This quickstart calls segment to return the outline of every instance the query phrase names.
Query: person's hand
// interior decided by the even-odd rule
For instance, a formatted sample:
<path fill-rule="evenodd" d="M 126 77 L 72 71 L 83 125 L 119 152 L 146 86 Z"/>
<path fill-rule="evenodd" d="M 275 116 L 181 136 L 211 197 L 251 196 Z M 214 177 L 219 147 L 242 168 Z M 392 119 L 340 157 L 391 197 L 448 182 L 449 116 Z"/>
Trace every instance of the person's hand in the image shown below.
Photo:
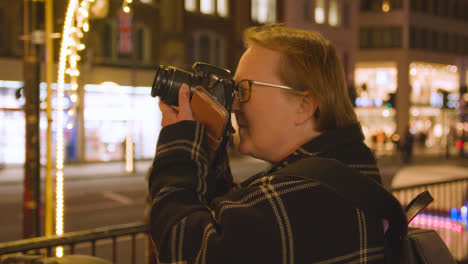
<path fill-rule="evenodd" d="M 190 101 L 190 92 L 188 86 L 184 83 L 179 90 L 178 100 L 179 106 L 178 108 L 170 106 L 162 101 L 159 101 L 159 107 L 162 113 L 162 117 L 161 126 L 163 127 L 185 120 L 194 120 L 191 108 Z"/>

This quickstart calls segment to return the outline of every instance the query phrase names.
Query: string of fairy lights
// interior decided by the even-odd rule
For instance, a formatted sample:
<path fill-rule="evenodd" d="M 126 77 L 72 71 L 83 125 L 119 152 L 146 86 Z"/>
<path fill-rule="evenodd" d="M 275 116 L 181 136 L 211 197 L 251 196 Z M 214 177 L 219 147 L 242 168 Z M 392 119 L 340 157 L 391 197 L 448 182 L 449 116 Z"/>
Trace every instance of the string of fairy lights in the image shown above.
<path fill-rule="evenodd" d="M 64 116 L 65 96 L 65 80 L 67 75 L 71 89 L 68 93 L 73 106 L 78 105 L 78 78 L 80 74 L 78 67 L 78 62 L 80 59 L 79 52 L 85 49 L 85 45 L 81 41 L 85 33 L 89 31 L 89 13 L 90 7 L 96 0 L 69 0 L 64 23 L 59 59 L 57 83 L 57 95 L 56 122 L 57 126 L 56 137 L 56 188 L 55 233 L 62 236 L 64 232 L 64 136 L 64 130 L 65 120 Z M 126 13 L 131 12 L 130 5 L 133 0 L 124 0 L 122 4 L 122 10 Z M 64 254 L 63 247 L 56 247 L 56 256 L 61 258 Z M 73 108 L 68 111 L 70 116 L 75 112 Z"/>

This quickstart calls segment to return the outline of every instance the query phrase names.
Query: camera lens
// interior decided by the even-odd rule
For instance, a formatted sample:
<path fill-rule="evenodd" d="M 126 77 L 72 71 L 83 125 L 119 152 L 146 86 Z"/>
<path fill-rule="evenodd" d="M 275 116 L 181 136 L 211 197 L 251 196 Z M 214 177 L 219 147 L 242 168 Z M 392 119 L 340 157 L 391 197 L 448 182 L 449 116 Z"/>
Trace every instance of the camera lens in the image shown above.
<path fill-rule="evenodd" d="M 194 85 L 197 82 L 192 73 L 173 67 L 164 67 L 162 64 L 157 70 L 154 80 L 151 92 L 151 96 L 155 97 L 159 96 L 161 100 L 170 105 L 177 106 L 178 104 L 178 96 L 179 90 L 183 83 L 187 84 L 192 92 Z"/>

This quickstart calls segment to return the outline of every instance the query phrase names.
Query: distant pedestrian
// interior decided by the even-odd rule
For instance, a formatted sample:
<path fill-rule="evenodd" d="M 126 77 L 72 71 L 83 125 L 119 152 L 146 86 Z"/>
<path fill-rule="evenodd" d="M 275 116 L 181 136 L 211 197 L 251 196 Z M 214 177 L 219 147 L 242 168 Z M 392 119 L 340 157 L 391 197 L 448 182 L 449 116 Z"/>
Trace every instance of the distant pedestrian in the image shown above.
<path fill-rule="evenodd" d="M 402 150 L 403 154 L 403 162 L 406 163 L 410 163 L 412 159 L 413 150 L 414 136 L 411 132 L 409 126 L 406 130 L 405 134 L 404 139 Z"/>

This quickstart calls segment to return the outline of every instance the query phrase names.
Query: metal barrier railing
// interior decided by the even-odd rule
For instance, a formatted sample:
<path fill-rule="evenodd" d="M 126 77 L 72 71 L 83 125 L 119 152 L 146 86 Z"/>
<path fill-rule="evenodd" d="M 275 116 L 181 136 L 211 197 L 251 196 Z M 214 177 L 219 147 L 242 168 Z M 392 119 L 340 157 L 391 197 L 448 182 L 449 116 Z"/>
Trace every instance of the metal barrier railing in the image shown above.
<path fill-rule="evenodd" d="M 141 223 L 128 224 L 68 233 L 61 236 L 43 237 L 34 238 L 4 243 L 0 243 L 0 262 L 3 255 L 14 253 L 27 253 L 34 250 L 39 252 L 44 255 L 51 256 L 54 248 L 58 246 L 68 246 L 68 254 L 75 254 L 75 245 L 83 243 L 91 243 L 91 255 L 96 257 L 96 242 L 99 240 L 111 239 L 112 243 L 112 263 L 117 263 L 117 238 L 127 236 L 131 236 L 131 263 L 136 263 L 136 236 L 141 234 L 147 237 L 148 229 L 148 225 Z M 434 197 L 434 201 L 426 210 L 441 213 L 445 212 L 448 214 L 451 208 L 464 206 L 468 199 L 468 178 L 455 180 L 397 188 L 393 189 L 392 192 L 403 205 L 407 205 L 412 199 L 425 190 L 429 190 Z M 460 260 L 468 258 L 468 232 L 464 232 L 460 235 L 467 236 L 459 240 L 464 241 L 462 246 L 459 242 L 455 242 L 455 248 L 448 243 L 448 245 L 454 255 Z M 148 254 L 148 263 L 151 263 L 151 254 Z M 439 232 L 443 237 L 445 232 Z"/>
<path fill-rule="evenodd" d="M 428 190 L 435 199 L 423 212 L 420 221 L 414 221 L 409 225 L 411 226 L 436 230 L 445 242 L 454 256 L 459 261 L 468 261 L 468 236 L 466 216 L 466 208 L 468 200 L 468 178 L 464 178 L 426 184 L 417 185 L 400 188 L 395 188 L 391 191 L 403 206 L 409 205 L 410 201 L 423 191 Z M 453 208 L 456 209 L 454 217 L 453 213 Z"/>
<path fill-rule="evenodd" d="M 468 178 L 464 178 L 462 179 L 457 179 L 425 184 L 416 185 L 405 187 L 392 189 L 393 195 L 399 200 L 402 205 L 408 205 L 410 201 L 423 191 L 428 190 L 434 198 L 434 202 L 430 204 L 426 210 L 431 211 L 438 211 L 443 212 L 448 211 L 452 208 L 456 207 L 459 208 L 466 204 L 468 200 L 467 193 L 468 195 Z"/>
<path fill-rule="evenodd" d="M 61 236 L 41 237 L 27 239 L 4 243 L 0 243 L 0 261 L 2 260 L 2 256 L 9 256 L 6 254 L 19 253 L 29 254 L 32 250 L 36 254 L 52 257 L 53 249 L 58 246 L 67 246 L 69 254 L 75 254 L 75 246 L 78 244 L 87 243 L 91 243 L 91 255 L 96 257 L 96 242 L 102 240 L 111 239 L 112 243 L 112 250 L 111 257 L 112 263 L 117 263 L 117 239 L 123 237 L 131 236 L 131 263 L 136 264 L 136 237 L 141 234 L 147 237 L 148 229 L 148 225 L 141 223 L 130 223 L 132 224 L 127 224 L 94 229 L 90 230 L 67 233 Z"/>

